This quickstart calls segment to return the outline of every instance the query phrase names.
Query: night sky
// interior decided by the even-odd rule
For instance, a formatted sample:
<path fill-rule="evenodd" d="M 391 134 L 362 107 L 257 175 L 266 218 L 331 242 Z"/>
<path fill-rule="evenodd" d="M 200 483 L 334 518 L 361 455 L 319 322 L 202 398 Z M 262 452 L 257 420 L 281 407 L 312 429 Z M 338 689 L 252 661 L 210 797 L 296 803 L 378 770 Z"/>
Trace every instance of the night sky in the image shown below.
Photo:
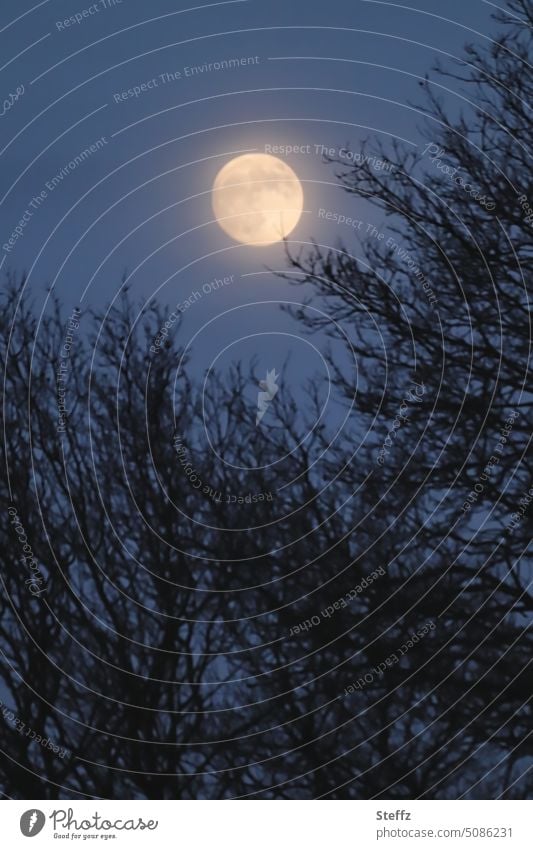
<path fill-rule="evenodd" d="M 118 294 L 125 272 L 131 295 L 141 303 L 153 297 L 172 308 L 204 284 L 234 274 L 234 283 L 197 302 L 185 318 L 185 329 L 193 334 L 214 316 L 247 302 L 274 301 L 217 319 L 213 332 L 202 333 L 196 344 L 192 368 L 203 375 L 219 345 L 212 347 L 213 333 L 228 343 L 242 324 L 255 332 L 294 332 L 294 324 L 280 313 L 277 301 L 296 299 L 293 286 L 264 270 L 282 270 L 286 266 L 283 246 L 249 247 L 231 241 L 213 219 L 210 194 L 215 175 L 225 162 L 242 151 L 272 152 L 300 148 L 284 156 L 304 184 L 304 213 L 290 237 L 293 249 L 313 239 L 327 246 L 343 241 L 353 251 L 369 226 L 383 227 L 376 211 L 347 197 L 335 179 L 335 170 L 323 162 L 323 153 L 348 149 L 358 156 L 363 140 L 388 146 L 397 138 L 419 153 L 421 148 L 420 80 L 436 61 L 459 55 L 464 41 L 491 37 L 491 4 L 451 2 L 445 9 L 431 1 L 418 10 L 382 2 L 286 3 L 224 2 L 176 10 L 160 0 L 149 4 L 127 0 L 120 3 L 88 6 L 48 1 L 23 10 L 19 2 L 3 4 L 4 63 L 2 73 L 5 95 L 24 85 L 24 93 L 3 118 L 0 227 L 9 236 L 26 214 L 23 235 L 2 255 L 3 267 L 26 273 L 38 308 L 47 310 L 46 291 L 51 285 L 68 309 L 102 307 Z M 253 337 L 260 363 L 275 343 L 278 367 L 290 356 L 300 370 L 320 371 L 320 363 L 290 337 Z M 450 91 L 439 89 L 453 112 L 464 104 Z M 246 60 L 246 64 L 217 70 L 214 63 L 232 59 Z M 76 168 L 69 163 L 97 142 L 97 148 Z M 228 358 L 249 358 L 251 351 L 232 347 Z M 339 224 L 325 213 L 349 216 L 350 224 Z"/>

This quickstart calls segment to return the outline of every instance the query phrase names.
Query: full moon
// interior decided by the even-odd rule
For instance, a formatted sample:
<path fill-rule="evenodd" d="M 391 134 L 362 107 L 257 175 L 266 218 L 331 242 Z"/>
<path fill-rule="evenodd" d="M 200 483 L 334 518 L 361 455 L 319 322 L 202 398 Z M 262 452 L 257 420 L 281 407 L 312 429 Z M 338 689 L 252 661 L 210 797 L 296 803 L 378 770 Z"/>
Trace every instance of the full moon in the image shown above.
<path fill-rule="evenodd" d="M 303 192 L 301 183 L 295 173 L 284 161 L 267 154 L 244 154 L 230 161 L 219 171 L 213 184 L 212 202 L 215 215 L 220 226 L 233 240 L 250 245 L 266 245 L 278 242 L 290 234 L 300 219 L 303 208 Z"/>

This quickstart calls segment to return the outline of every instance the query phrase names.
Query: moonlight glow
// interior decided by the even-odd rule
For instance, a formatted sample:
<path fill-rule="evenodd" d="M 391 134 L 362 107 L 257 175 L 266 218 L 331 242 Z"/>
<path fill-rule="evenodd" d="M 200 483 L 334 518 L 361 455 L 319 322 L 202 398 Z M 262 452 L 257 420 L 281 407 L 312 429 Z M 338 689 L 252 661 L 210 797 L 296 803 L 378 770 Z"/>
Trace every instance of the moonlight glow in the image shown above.
<path fill-rule="evenodd" d="M 219 172 L 213 185 L 213 207 L 216 218 L 222 229 L 237 242 L 253 245 L 265 245 L 277 242 L 290 234 L 300 219 L 303 208 L 303 191 L 300 181 L 292 169 L 282 160 L 268 154 L 246 154 L 229 161 Z"/>

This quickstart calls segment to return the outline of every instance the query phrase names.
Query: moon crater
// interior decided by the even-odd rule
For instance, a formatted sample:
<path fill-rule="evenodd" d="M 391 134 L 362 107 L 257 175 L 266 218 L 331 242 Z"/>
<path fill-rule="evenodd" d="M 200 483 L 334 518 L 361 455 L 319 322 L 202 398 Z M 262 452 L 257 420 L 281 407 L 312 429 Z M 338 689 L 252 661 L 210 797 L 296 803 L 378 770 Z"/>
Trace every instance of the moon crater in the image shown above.
<path fill-rule="evenodd" d="M 230 161 L 217 174 L 213 187 L 212 202 L 215 216 L 222 229 L 234 240 L 249 245 L 267 245 L 280 241 L 291 233 L 300 219 L 303 208 L 303 192 L 301 183 L 295 173 L 284 161 L 267 154 L 244 154 Z"/>

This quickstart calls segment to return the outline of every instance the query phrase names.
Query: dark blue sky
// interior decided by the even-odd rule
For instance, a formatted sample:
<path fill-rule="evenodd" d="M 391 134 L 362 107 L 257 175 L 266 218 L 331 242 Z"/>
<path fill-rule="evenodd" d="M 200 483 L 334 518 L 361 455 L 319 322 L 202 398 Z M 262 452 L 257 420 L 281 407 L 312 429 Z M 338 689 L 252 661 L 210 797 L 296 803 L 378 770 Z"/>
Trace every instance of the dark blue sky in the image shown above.
<path fill-rule="evenodd" d="M 273 304 L 241 308 L 245 302 L 303 299 L 305 293 L 263 270 L 286 267 L 282 246 L 248 247 L 234 244 L 212 220 L 210 189 L 218 169 L 239 150 L 265 151 L 265 145 L 301 145 L 307 152 L 286 157 L 304 184 L 306 210 L 291 239 L 357 247 L 355 231 L 319 216 L 320 208 L 362 220 L 379 226 L 376 212 L 355 202 L 335 185 L 333 174 L 317 154 L 315 145 L 358 151 L 363 140 L 400 138 L 416 152 L 422 116 L 407 104 L 422 100 L 417 78 L 428 72 L 436 59 L 460 55 L 463 44 L 495 31 L 487 2 L 419 2 L 419 10 L 382 2 L 230 2 L 200 5 L 116 0 L 33 3 L 4 0 L 0 19 L 3 99 L 24 85 L 24 91 L 2 117 L 1 226 L 3 246 L 25 216 L 22 230 L 8 251 L 2 249 L 3 268 L 30 271 L 29 286 L 40 310 L 45 304 L 47 284 L 52 283 L 67 306 L 101 306 L 117 294 L 124 269 L 134 273 L 129 281 L 134 298 L 149 299 L 152 295 L 172 306 L 214 279 L 234 275 L 233 283 L 202 297 L 184 317 L 187 335 L 196 333 L 194 364 L 200 375 L 225 345 L 236 359 L 259 355 L 260 368 L 279 366 L 289 353 L 300 368 L 319 369 L 319 351 L 310 356 L 305 343 L 288 336 L 257 336 L 236 344 L 241 335 L 295 332 L 294 323 Z M 222 60 L 258 57 L 242 67 L 198 73 L 186 70 Z M 76 168 L 68 164 L 100 138 L 100 145 Z M 451 93 L 443 94 L 452 110 L 462 105 Z M 139 96 L 123 96 L 124 91 L 145 85 Z M 63 172 L 52 191 L 45 185 Z M 31 201 L 43 191 L 42 204 Z"/>

